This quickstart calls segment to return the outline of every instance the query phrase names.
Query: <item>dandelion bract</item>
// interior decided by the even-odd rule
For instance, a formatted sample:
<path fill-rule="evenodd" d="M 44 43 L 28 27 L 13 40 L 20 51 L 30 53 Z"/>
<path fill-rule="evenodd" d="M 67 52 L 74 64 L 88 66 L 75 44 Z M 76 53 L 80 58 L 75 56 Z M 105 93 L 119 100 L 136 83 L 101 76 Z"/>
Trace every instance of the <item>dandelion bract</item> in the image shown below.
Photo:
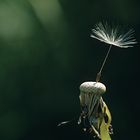
<path fill-rule="evenodd" d="M 114 28 L 112 27 L 106 23 L 104 24 L 100 22 L 101 23 L 96 24 L 94 29 L 92 29 L 92 33 L 94 34 L 91 34 L 91 37 L 99 40 L 100 41 L 104 42 L 111 45 L 117 46 L 123 48 L 133 47 L 134 46 L 132 45 L 137 43 L 136 40 L 133 35 L 134 34 L 134 30 L 132 29 L 123 34 L 120 34 L 120 28 L 116 28 L 118 27 Z"/>

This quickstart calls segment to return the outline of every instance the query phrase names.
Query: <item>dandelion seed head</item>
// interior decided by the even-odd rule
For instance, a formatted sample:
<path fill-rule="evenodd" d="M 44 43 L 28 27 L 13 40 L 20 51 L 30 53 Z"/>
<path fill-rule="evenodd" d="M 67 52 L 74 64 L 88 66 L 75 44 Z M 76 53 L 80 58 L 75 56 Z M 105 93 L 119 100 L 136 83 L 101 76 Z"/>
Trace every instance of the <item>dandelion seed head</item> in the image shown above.
<path fill-rule="evenodd" d="M 114 28 L 110 26 L 106 23 L 104 24 L 100 22 L 101 23 L 96 24 L 94 29 L 92 29 L 92 33 L 94 34 L 91 34 L 91 37 L 96 39 L 102 42 L 104 42 L 111 45 L 117 46 L 123 48 L 133 47 L 133 45 L 137 43 L 136 40 L 133 35 L 134 35 L 134 31 L 135 30 L 131 29 L 127 32 L 123 34 L 120 34 L 120 28 L 116 27 L 117 28 Z"/>
<path fill-rule="evenodd" d="M 86 93 L 97 94 L 98 93 L 100 95 L 106 92 L 106 88 L 105 85 L 99 82 L 93 82 L 89 81 L 91 82 L 85 82 L 80 85 L 80 90 L 82 93 Z"/>

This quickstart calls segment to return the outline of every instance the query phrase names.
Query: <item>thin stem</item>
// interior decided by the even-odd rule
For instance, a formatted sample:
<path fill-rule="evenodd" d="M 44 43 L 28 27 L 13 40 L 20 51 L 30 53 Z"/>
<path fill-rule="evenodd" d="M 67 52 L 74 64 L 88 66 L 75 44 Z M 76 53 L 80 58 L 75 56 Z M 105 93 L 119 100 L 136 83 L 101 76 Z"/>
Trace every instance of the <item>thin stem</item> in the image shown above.
<path fill-rule="evenodd" d="M 97 74 L 96 78 L 96 82 L 98 82 L 100 79 L 102 71 L 107 59 L 109 54 L 112 47 L 112 46 L 111 44 L 107 52 L 103 62 L 101 66 L 100 70 Z"/>
<path fill-rule="evenodd" d="M 112 47 L 112 46 L 111 44 L 106 55 L 103 62 L 101 67 L 99 73 L 101 73 L 105 64 L 109 54 Z"/>

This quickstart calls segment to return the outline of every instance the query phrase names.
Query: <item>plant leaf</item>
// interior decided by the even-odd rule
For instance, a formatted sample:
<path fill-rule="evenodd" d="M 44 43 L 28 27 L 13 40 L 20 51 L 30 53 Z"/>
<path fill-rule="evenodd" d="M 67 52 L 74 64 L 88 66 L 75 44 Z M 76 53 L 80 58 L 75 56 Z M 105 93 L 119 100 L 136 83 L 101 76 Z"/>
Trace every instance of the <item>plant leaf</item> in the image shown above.
<path fill-rule="evenodd" d="M 109 134 L 108 127 L 108 126 L 105 122 L 104 118 L 103 118 L 100 128 L 100 134 L 101 140 L 111 140 L 111 138 Z"/>

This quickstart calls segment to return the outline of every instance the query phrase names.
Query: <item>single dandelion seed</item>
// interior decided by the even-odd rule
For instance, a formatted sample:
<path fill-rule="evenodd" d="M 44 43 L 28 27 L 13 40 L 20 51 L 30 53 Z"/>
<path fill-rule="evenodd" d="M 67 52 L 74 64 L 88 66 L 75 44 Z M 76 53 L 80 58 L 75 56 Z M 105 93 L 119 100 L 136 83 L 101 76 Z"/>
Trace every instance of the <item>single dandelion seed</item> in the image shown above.
<path fill-rule="evenodd" d="M 101 23 L 96 24 L 94 29 L 92 29 L 92 32 L 91 37 L 96 39 L 102 42 L 109 44 L 110 46 L 108 50 L 108 52 L 107 52 L 101 67 L 97 75 L 96 79 L 97 83 L 100 79 L 102 71 L 107 59 L 109 54 L 112 47 L 112 46 L 116 46 L 122 48 L 134 47 L 132 46 L 137 43 L 136 40 L 133 35 L 134 34 L 134 30 L 132 30 L 132 29 L 127 32 L 123 34 L 120 34 L 120 29 L 116 27 L 116 28 L 111 27 L 111 26 L 106 23 L 104 24 L 100 22 Z"/>

